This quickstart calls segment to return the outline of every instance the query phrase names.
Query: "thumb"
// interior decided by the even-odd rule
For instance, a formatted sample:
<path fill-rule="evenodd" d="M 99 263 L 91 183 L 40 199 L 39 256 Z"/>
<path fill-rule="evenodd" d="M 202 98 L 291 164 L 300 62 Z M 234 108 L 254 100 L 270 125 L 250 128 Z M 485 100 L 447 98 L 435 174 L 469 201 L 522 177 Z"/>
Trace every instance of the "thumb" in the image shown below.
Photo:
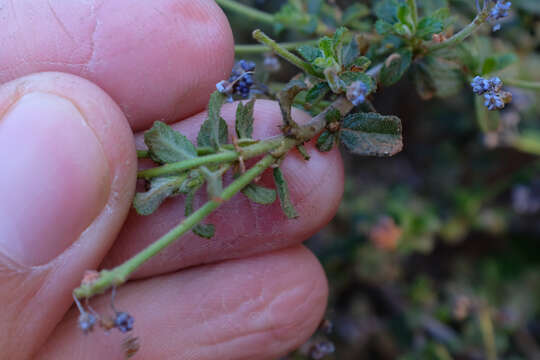
<path fill-rule="evenodd" d="M 24 358 L 32 356 L 72 304 L 71 292 L 80 280 L 85 269 L 96 268 L 113 242 L 129 209 L 135 185 L 136 158 L 131 131 L 124 116 L 114 102 L 98 87 L 83 79 L 71 75 L 56 73 L 41 73 L 18 79 L 0 87 L 0 162 L 2 170 L 0 178 L 0 347 L 7 358 Z"/>

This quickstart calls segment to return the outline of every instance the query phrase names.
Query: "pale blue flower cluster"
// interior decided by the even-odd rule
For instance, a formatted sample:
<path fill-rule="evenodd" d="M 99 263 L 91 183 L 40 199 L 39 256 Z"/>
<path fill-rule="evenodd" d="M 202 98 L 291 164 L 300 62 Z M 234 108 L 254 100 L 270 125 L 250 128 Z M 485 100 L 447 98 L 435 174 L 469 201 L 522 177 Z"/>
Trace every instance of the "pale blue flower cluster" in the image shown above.
<path fill-rule="evenodd" d="M 357 106 L 365 102 L 368 91 L 368 88 L 363 81 L 356 81 L 351 84 L 347 89 L 347 93 L 346 94 L 347 98 L 353 105 Z"/>
<path fill-rule="evenodd" d="M 499 20 L 508 16 L 509 14 L 509 10 L 512 4 L 510 1 L 502 0 L 497 0 L 497 2 L 493 8 L 491 9 L 488 17 L 488 21 L 493 22 L 499 21 Z M 493 31 L 498 31 L 501 27 L 500 23 L 498 23 L 493 26 Z"/>
<path fill-rule="evenodd" d="M 475 94 L 484 96 L 484 106 L 491 110 L 501 109 L 505 107 L 505 103 L 504 96 L 506 95 L 501 92 L 503 84 L 500 78 L 494 77 L 488 80 L 477 75 L 471 82 L 471 86 Z"/>

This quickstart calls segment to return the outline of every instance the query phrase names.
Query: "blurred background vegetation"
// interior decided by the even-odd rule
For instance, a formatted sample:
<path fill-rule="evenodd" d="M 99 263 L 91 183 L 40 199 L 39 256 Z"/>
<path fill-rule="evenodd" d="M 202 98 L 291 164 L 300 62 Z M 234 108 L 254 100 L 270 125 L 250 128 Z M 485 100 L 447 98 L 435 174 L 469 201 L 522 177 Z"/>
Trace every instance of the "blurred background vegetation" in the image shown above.
<path fill-rule="evenodd" d="M 345 155 L 346 192 L 337 216 L 326 228 L 307 242 L 325 267 L 329 279 L 330 293 L 327 321 L 308 343 L 286 359 L 322 358 L 346 360 L 351 359 L 540 359 L 540 160 L 540 136 L 529 136 L 526 147 L 509 146 L 525 132 L 532 135 L 540 133 L 540 92 L 509 87 L 515 100 L 497 115 L 495 127 L 484 126 L 468 82 L 440 74 L 438 91 L 420 96 L 415 90 L 415 79 L 408 75 L 394 86 L 380 89 L 372 103 L 380 113 L 398 115 L 404 123 L 405 151 L 390 159 L 359 158 Z M 483 58 L 497 53 L 509 54 L 516 59 L 501 74 L 506 77 L 540 81 L 540 0 L 513 0 L 512 13 L 498 33 L 490 34 L 489 26 L 466 42 Z M 239 13 L 227 11 L 237 44 L 251 44 L 251 30 L 261 28 L 281 41 L 300 41 L 317 38 L 304 29 L 281 28 L 247 19 Z M 358 32 L 372 31 L 375 19 L 370 13 L 371 1 L 300 1 L 306 6 L 317 5 L 318 16 L 329 28 L 336 27 L 334 14 L 341 16 L 351 6 L 366 6 L 365 14 L 353 18 L 348 25 Z M 418 0 L 421 11 L 449 6 L 456 27 L 461 28 L 475 16 L 475 0 Z M 272 88 L 286 82 L 297 73 L 295 69 L 282 62 L 279 71 L 258 71 L 258 78 Z M 238 1 L 268 13 L 276 13 L 286 1 Z M 237 57 L 255 61 L 263 69 L 264 55 L 244 52 Z"/>

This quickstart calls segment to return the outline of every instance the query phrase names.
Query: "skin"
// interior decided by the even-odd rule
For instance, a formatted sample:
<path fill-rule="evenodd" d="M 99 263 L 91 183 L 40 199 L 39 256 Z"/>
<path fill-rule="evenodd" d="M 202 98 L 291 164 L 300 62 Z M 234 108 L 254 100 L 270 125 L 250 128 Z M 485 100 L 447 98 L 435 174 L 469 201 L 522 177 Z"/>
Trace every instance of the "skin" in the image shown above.
<path fill-rule="evenodd" d="M 0 0 L 0 47 L 0 157 L 0 291 L 0 345 L 3 357 L 11 359 L 123 359 L 121 344 L 124 336 L 115 330 L 106 335 L 100 328 L 86 337 L 76 327 L 77 312 L 70 293 L 79 283 L 85 270 L 114 266 L 137 252 L 180 221 L 183 210 L 181 198 L 169 201 L 152 216 L 142 217 L 129 210 L 136 186 L 137 161 L 134 149 L 142 147 L 142 132 L 156 120 L 165 120 L 193 140 L 204 117 L 204 107 L 217 82 L 228 77 L 233 64 L 233 36 L 226 17 L 212 0 L 70 0 Z M 208 219 L 217 226 L 217 236 L 210 241 L 187 235 L 141 268 L 128 283 L 117 290 L 116 307 L 135 316 L 134 335 L 142 339 L 138 359 L 276 359 L 299 346 L 314 332 L 324 313 L 327 299 L 327 283 L 322 269 L 314 256 L 300 244 L 327 223 L 336 211 L 343 189 L 343 166 L 338 151 L 321 154 L 310 145 L 306 146 L 313 159 L 308 162 L 293 153 L 282 163 L 300 219 L 287 221 L 277 204 L 266 207 L 251 204 L 239 194 Z M 280 113 L 277 104 L 269 101 L 257 101 L 255 115 L 255 136 L 260 138 L 279 133 Z M 94 298 L 90 303 L 101 314 L 110 314 L 110 294 Z M 235 104 L 226 105 L 221 113 L 228 122 L 233 123 Z M 296 121 L 308 121 L 308 115 L 296 111 Z M 270 181 L 266 173 L 261 181 Z"/>

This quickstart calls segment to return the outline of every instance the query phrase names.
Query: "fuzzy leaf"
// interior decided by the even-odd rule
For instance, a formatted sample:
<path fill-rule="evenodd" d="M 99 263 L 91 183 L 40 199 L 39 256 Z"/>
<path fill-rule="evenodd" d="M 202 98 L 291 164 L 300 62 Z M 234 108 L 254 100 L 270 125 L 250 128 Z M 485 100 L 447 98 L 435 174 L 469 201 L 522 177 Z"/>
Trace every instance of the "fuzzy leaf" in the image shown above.
<path fill-rule="evenodd" d="M 340 57 L 342 65 L 346 68 L 347 68 L 359 57 L 360 53 L 359 49 L 358 44 L 355 37 L 353 37 L 351 41 L 345 46 L 342 49 Z"/>
<path fill-rule="evenodd" d="M 279 167 L 274 169 L 273 174 L 276 186 L 278 196 L 280 200 L 281 206 L 286 216 L 290 219 L 299 217 L 290 199 L 289 191 L 288 186 Z"/>
<path fill-rule="evenodd" d="M 254 110 L 255 97 L 251 100 L 244 105 L 241 101 L 238 105 L 236 115 L 236 131 L 238 138 L 252 138 L 254 118 L 253 116 Z"/>
<path fill-rule="evenodd" d="M 333 147 L 336 137 L 335 133 L 333 133 L 329 131 L 324 131 L 319 137 L 317 141 L 316 145 L 319 151 L 323 152 L 327 152 L 331 150 Z"/>
<path fill-rule="evenodd" d="M 221 108 L 227 97 L 216 90 L 211 96 L 208 106 L 208 117 L 202 125 L 197 139 L 198 146 L 203 147 L 210 147 L 215 149 L 219 149 L 220 145 L 227 143 L 228 135 L 227 125 L 223 118 L 221 118 L 220 113 Z"/>
<path fill-rule="evenodd" d="M 155 161 L 159 163 L 173 163 L 193 158 L 197 156 L 197 152 L 194 146 L 185 136 L 178 132 L 173 130 L 170 126 L 160 121 L 156 121 L 151 129 L 145 132 L 144 136 L 144 140 L 149 150 L 150 157 Z"/>
<path fill-rule="evenodd" d="M 366 57 L 362 56 L 357 58 L 356 58 L 353 63 L 350 64 L 350 71 L 357 72 L 364 72 L 368 69 L 371 64 L 371 60 Z"/>
<path fill-rule="evenodd" d="M 286 27 L 296 29 L 303 32 L 310 34 L 314 33 L 317 27 L 317 17 L 307 13 L 293 3 L 289 3 L 282 6 L 278 12 L 274 14 L 274 19 L 279 26 L 275 30 L 280 30 Z"/>
<path fill-rule="evenodd" d="M 133 205 L 138 214 L 143 215 L 149 215 L 156 211 L 166 198 L 179 194 L 182 185 L 186 178 L 182 176 L 173 176 L 171 177 L 161 177 L 153 179 L 150 184 L 150 188 L 149 191 L 137 193 L 134 198 Z"/>
<path fill-rule="evenodd" d="M 340 77 L 345 84 L 347 86 L 351 84 L 356 81 L 362 81 L 366 85 L 368 90 L 367 94 L 368 94 L 376 90 L 377 85 L 373 78 L 367 74 L 358 72 L 346 71 L 341 74 Z"/>
<path fill-rule="evenodd" d="M 252 183 L 245 187 L 241 192 L 252 201 L 256 203 L 266 205 L 274 203 L 276 199 L 277 195 L 275 190 L 271 189 Z"/>
<path fill-rule="evenodd" d="M 369 15 L 370 12 L 368 7 L 366 5 L 357 3 L 350 6 L 346 9 L 345 10 L 342 17 L 342 23 L 343 25 L 347 25 L 353 22 Z"/>
<path fill-rule="evenodd" d="M 328 59 L 333 59 L 337 62 L 337 57 L 335 52 L 334 43 L 335 45 L 335 40 L 328 37 L 324 37 L 319 40 L 319 49 L 321 50 L 323 58 Z"/>
<path fill-rule="evenodd" d="M 306 96 L 306 102 L 311 103 L 315 103 L 319 101 L 324 98 L 324 97 L 330 90 L 330 89 L 326 82 L 319 82 L 309 90 Z"/>
<path fill-rule="evenodd" d="M 400 119 L 395 116 L 386 116 L 376 113 L 359 113 L 349 115 L 344 119 L 340 133 L 340 139 L 347 149 L 354 154 L 368 156 L 391 156 L 401 151 L 403 145 L 402 140 L 402 128 Z"/>
<path fill-rule="evenodd" d="M 307 61 L 311 63 L 312 62 L 319 57 L 322 56 L 322 52 L 316 47 L 308 45 L 302 45 L 296 49 L 299 54 Z"/>
<path fill-rule="evenodd" d="M 397 21 L 397 15 L 399 4 L 397 0 L 381 0 L 376 3 L 374 9 L 375 15 L 380 19 L 388 23 L 393 24 Z"/>
<path fill-rule="evenodd" d="M 203 224 L 199 223 L 193 227 L 192 231 L 197 235 L 204 238 L 211 239 L 215 234 L 215 226 L 211 224 Z M 198 187 L 191 190 L 187 195 L 185 201 L 185 217 L 190 216 L 193 212 L 193 205 L 194 197 L 198 188 Z"/>
<path fill-rule="evenodd" d="M 434 34 L 441 33 L 444 29 L 444 22 L 440 20 L 433 17 L 423 17 L 418 24 L 416 36 L 424 40 L 430 40 Z"/>
<path fill-rule="evenodd" d="M 399 81 L 403 76 L 411 65 L 412 57 L 412 53 L 409 49 L 404 49 L 399 52 L 392 55 L 387 60 L 381 70 L 380 76 L 380 80 L 383 85 L 388 86 L 392 85 Z"/>
<path fill-rule="evenodd" d="M 284 123 L 287 125 L 291 125 L 295 124 L 295 123 L 291 116 L 292 106 L 294 102 L 295 96 L 302 91 L 308 89 L 305 83 L 299 80 L 292 80 L 278 93 L 277 97 L 279 101 Z"/>
<path fill-rule="evenodd" d="M 506 53 L 508 54 L 496 55 L 490 56 L 485 59 L 482 68 L 482 75 L 484 75 L 502 70 L 508 66 L 516 62 L 518 57 L 512 53 Z"/>

